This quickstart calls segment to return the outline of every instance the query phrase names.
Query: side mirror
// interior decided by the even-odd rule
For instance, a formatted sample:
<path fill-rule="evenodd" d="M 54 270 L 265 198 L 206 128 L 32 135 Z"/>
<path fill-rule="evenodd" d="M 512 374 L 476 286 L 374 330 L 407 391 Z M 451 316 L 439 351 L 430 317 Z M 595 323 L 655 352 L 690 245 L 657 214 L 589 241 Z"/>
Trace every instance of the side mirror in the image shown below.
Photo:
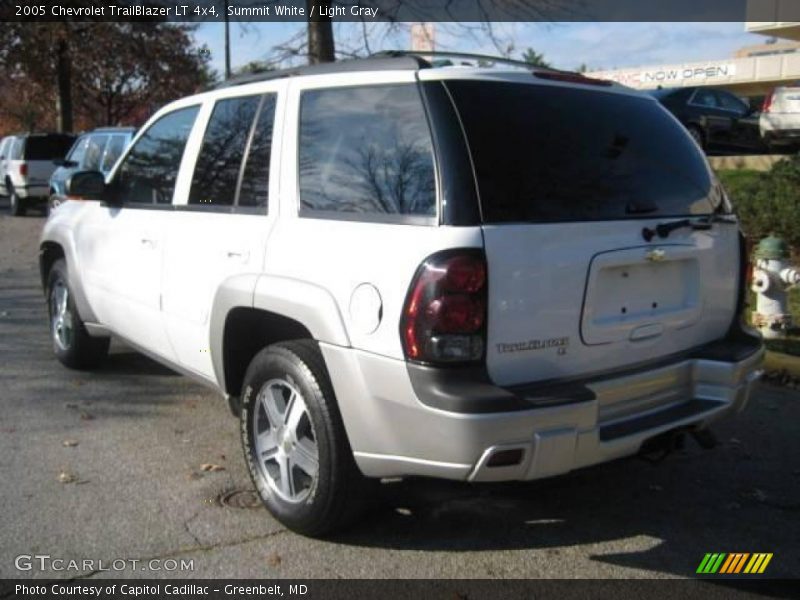
<path fill-rule="evenodd" d="M 66 182 L 66 192 L 67 196 L 83 198 L 84 199 L 95 199 L 99 200 L 103 198 L 106 187 L 104 175 L 97 171 L 79 171 L 71 175 Z"/>

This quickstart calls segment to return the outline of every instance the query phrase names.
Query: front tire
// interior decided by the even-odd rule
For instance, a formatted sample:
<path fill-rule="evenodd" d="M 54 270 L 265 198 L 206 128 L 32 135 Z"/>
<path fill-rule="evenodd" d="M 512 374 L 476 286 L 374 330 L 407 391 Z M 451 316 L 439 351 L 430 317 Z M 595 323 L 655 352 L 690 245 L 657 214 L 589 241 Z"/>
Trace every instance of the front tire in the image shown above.
<path fill-rule="evenodd" d="M 300 340 L 269 346 L 257 354 L 248 367 L 244 380 L 241 407 L 241 434 L 244 453 L 252 480 L 266 507 L 277 520 L 293 531 L 310 536 L 324 536 L 347 526 L 360 514 L 368 500 L 368 483 L 356 466 L 322 356 L 316 343 L 310 340 Z"/>
<path fill-rule="evenodd" d="M 8 182 L 7 189 L 9 198 L 10 210 L 12 216 L 24 216 L 26 212 L 22 197 L 21 199 L 12 184 Z"/>
<path fill-rule="evenodd" d="M 48 197 L 47 208 L 47 213 L 50 213 L 63 203 L 63 199 L 59 194 L 53 193 Z"/>
<path fill-rule="evenodd" d="M 82 370 L 94 368 L 100 364 L 108 353 L 110 338 L 94 338 L 88 334 L 75 305 L 72 291 L 68 283 L 66 263 L 63 259 L 58 259 L 49 271 L 47 293 L 51 335 L 54 352 L 59 361 L 68 368 Z"/>

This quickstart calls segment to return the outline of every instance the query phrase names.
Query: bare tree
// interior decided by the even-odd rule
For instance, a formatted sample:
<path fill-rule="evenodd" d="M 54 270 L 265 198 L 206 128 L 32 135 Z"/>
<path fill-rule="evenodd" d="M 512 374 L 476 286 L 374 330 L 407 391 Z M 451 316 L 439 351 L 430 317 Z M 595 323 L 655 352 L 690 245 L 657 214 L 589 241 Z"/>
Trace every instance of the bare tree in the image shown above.
<path fill-rule="evenodd" d="M 518 21 L 548 21 L 559 15 L 567 14 L 575 4 L 575 0 L 466 0 L 456 3 L 449 0 L 362 0 L 357 4 L 364 8 L 380 8 L 383 21 L 379 22 L 362 20 L 358 25 L 359 35 L 343 34 L 343 22 L 334 23 L 330 17 L 320 17 L 321 13 L 332 7 L 353 5 L 343 0 L 306 0 L 307 26 L 298 30 L 272 49 L 274 56 L 268 63 L 273 66 L 287 61 L 292 62 L 302 57 L 310 64 L 333 61 L 337 58 L 353 58 L 372 53 L 373 48 L 379 48 L 386 39 L 408 34 L 412 22 L 437 21 L 439 27 L 461 39 L 466 37 L 482 44 L 488 40 L 499 55 L 510 57 L 515 48 L 512 38 L 499 32 L 493 20 Z M 274 5 L 280 0 L 253 0 L 243 5 Z M 474 21 L 464 21 L 463 14 L 469 14 Z"/>

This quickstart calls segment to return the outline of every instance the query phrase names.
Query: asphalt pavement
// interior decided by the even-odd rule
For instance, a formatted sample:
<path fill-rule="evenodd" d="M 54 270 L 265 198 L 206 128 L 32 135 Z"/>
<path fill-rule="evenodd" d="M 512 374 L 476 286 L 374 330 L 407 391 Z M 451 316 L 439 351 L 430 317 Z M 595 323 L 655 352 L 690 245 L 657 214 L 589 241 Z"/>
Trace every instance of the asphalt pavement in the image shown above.
<path fill-rule="evenodd" d="M 707 552 L 773 552 L 766 574 L 775 578 L 800 576 L 800 392 L 761 385 L 745 412 L 714 427 L 721 444 L 713 450 L 701 450 L 692 440 L 658 464 L 628 459 L 544 481 L 494 485 L 473 485 L 417 479 L 385 483 L 374 509 L 351 531 L 325 541 L 304 538 L 284 529 L 255 501 L 239 447 L 238 426 L 221 397 L 115 342 L 107 365 L 93 373 L 66 370 L 53 358 L 37 264 L 37 248 L 43 217 L 11 218 L 0 205 L 0 507 L 0 578 L 168 577 L 409 578 L 691 578 Z M 44 571 L 24 556 L 50 555 Z M 192 568 L 168 571 L 182 560 Z M 81 569 L 67 569 L 70 560 L 81 561 Z"/>

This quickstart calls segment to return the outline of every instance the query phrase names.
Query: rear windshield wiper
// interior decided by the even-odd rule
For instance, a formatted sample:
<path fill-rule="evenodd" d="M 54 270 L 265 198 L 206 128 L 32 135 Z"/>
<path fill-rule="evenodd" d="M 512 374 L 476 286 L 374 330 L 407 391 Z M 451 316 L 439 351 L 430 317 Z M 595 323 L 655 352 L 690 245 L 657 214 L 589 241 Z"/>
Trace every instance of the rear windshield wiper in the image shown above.
<path fill-rule="evenodd" d="M 736 223 L 737 221 L 736 217 L 732 215 L 722 214 L 714 214 L 701 217 L 695 220 L 689 219 L 682 219 L 665 223 L 660 223 L 653 229 L 646 227 L 642 228 L 642 236 L 648 243 L 656 236 L 662 239 L 667 238 L 672 231 L 683 228 L 690 228 L 693 230 L 711 230 L 713 222 Z"/>

